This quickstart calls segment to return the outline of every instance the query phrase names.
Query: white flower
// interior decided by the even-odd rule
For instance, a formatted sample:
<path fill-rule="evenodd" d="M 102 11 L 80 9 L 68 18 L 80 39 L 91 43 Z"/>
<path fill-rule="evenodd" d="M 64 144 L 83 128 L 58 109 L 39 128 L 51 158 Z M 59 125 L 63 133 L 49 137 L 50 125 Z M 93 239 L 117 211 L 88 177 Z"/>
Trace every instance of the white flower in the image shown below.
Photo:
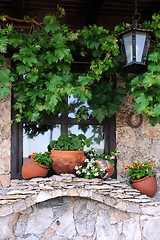
<path fill-rule="evenodd" d="M 105 173 L 106 169 L 107 168 L 101 168 L 100 171 L 104 173 Z"/>
<path fill-rule="evenodd" d="M 109 157 L 105 156 L 105 160 L 106 159 Z"/>
<path fill-rule="evenodd" d="M 113 160 L 115 159 L 115 156 L 111 156 L 110 159 Z"/>
<path fill-rule="evenodd" d="M 91 163 L 95 163 L 95 161 L 93 157 L 90 161 Z"/>
<path fill-rule="evenodd" d="M 93 154 L 91 152 L 90 157 L 93 157 Z"/>
<path fill-rule="evenodd" d="M 76 171 L 76 174 L 79 175 L 81 173 L 78 169 L 78 171 Z"/>
<path fill-rule="evenodd" d="M 90 172 L 87 172 L 87 175 L 90 175 Z"/>
<path fill-rule="evenodd" d="M 90 161 L 89 160 L 89 159 L 86 158 L 84 161 L 85 163 Z"/>
<path fill-rule="evenodd" d="M 87 165 L 88 168 L 92 167 L 92 163 L 90 161 Z"/>
<path fill-rule="evenodd" d="M 85 173 L 86 173 L 86 169 L 83 169 L 82 172 Z"/>
<path fill-rule="evenodd" d="M 76 167 L 73 169 L 78 170 L 78 166 L 74 166 Z"/>
<path fill-rule="evenodd" d="M 94 166 L 92 166 L 91 169 L 94 170 Z"/>
<path fill-rule="evenodd" d="M 99 176 L 99 173 L 97 172 L 93 175 L 95 176 Z"/>

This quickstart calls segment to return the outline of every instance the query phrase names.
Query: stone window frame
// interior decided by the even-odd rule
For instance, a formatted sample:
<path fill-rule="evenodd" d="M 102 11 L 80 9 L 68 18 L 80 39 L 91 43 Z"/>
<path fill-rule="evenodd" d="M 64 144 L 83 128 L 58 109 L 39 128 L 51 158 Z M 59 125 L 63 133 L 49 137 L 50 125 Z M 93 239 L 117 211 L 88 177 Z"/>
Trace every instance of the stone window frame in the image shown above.
<path fill-rule="evenodd" d="M 11 179 L 22 179 L 21 168 L 22 170 L 23 160 L 23 124 L 28 123 L 25 119 L 21 121 L 23 122 L 17 123 L 14 120 L 11 127 Z M 110 151 L 115 149 L 116 147 L 116 116 L 114 116 L 110 118 L 106 118 L 101 125 L 103 125 L 104 133 L 104 153 L 108 154 Z M 67 132 L 68 126 L 69 125 L 77 125 L 81 124 L 88 125 L 99 125 L 98 121 L 94 119 L 86 120 L 82 120 L 79 122 L 74 118 L 69 118 L 67 114 L 65 114 L 60 118 L 51 118 L 47 119 L 42 123 L 45 124 L 49 125 L 60 124 L 61 126 L 61 133 L 63 132 Z M 12 120 L 15 118 L 16 112 L 13 108 L 11 110 L 11 116 Z M 116 161 L 115 164 L 115 171 L 112 177 L 115 178 L 117 177 L 116 165 Z M 12 94 L 12 98 L 11 102 L 12 106 L 15 102 L 15 101 Z"/>

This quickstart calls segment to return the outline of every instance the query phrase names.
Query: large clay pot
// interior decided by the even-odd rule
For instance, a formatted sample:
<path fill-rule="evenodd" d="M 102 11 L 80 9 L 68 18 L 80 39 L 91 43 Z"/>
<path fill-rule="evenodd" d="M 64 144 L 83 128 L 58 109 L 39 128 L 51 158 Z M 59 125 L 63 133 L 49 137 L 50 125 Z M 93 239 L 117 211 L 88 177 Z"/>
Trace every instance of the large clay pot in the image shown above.
<path fill-rule="evenodd" d="M 24 163 L 22 167 L 22 176 L 24 179 L 28 179 L 36 177 L 45 177 L 47 175 L 48 171 L 48 167 L 37 163 L 37 161 L 36 163 L 30 155 L 29 157 Z"/>
<path fill-rule="evenodd" d="M 144 194 L 150 197 L 152 197 L 156 194 L 157 190 L 157 186 L 156 175 L 155 173 L 151 178 L 149 175 L 141 179 L 137 180 L 132 180 L 132 187 L 140 191 L 142 195 L 143 194 Z"/>
<path fill-rule="evenodd" d="M 51 154 L 50 156 L 52 160 L 52 162 L 51 164 L 54 171 L 58 174 L 62 174 L 69 173 L 73 174 L 75 171 L 75 166 L 78 166 L 83 165 L 85 158 L 84 151 L 65 151 L 55 150 L 51 150 Z"/>
<path fill-rule="evenodd" d="M 105 179 L 109 178 L 110 177 L 111 177 L 114 172 L 114 166 L 112 166 L 108 160 L 105 160 L 98 158 L 95 163 L 96 163 L 96 165 L 103 168 L 103 167 L 107 169 L 106 170 L 103 174 L 102 178 Z"/>

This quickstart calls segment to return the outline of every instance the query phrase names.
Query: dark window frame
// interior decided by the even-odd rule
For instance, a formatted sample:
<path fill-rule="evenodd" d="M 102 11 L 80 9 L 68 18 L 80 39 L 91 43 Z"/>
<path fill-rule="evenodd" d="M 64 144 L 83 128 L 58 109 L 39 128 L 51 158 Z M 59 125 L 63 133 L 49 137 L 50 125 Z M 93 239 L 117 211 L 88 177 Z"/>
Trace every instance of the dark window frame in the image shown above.
<path fill-rule="evenodd" d="M 22 179 L 21 168 L 22 170 L 23 154 L 23 123 L 29 123 L 25 120 L 21 121 L 23 122 L 17 123 L 14 120 L 11 127 L 11 179 Z M 114 116 L 110 118 L 106 118 L 101 125 L 103 125 L 104 133 L 104 153 L 108 154 L 110 151 L 115 149 L 116 147 L 116 116 Z M 43 121 L 43 124 L 51 125 L 56 124 L 60 124 L 61 126 L 61 132 L 67 132 L 68 126 L 69 125 L 78 125 L 82 124 L 93 125 L 99 125 L 98 121 L 94 119 L 86 120 L 82 120 L 78 123 L 76 118 L 70 118 L 65 115 L 63 117 L 59 118 L 50 118 Z M 16 112 L 12 107 L 11 113 L 12 119 L 14 119 L 16 114 Z M 116 162 L 115 160 L 115 171 L 113 175 L 112 174 L 112 178 L 117 178 Z M 14 100 L 12 96 L 12 104 L 14 104 Z"/>

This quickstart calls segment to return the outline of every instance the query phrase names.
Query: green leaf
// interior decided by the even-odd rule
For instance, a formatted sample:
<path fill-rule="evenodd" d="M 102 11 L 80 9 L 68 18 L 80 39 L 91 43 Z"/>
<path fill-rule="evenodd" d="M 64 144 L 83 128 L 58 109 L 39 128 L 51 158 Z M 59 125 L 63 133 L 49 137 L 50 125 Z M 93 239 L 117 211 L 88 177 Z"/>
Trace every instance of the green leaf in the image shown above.
<path fill-rule="evenodd" d="M 26 79 L 27 79 L 29 83 L 35 83 L 37 81 L 38 77 L 39 76 L 31 73 L 27 73 L 26 75 Z"/>
<path fill-rule="evenodd" d="M 33 89 L 33 90 L 28 91 L 27 90 L 26 95 L 28 98 L 27 97 L 28 101 L 30 98 L 30 100 L 32 103 L 33 104 L 29 103 L 34 106 L 35 104 L 38 93 Z"/>
<path fill-rule="evenodd" d="M 157 60 L 158 60 L 160 56 L 159 52 L 156 52 L 156 51 L 152 53 L 148 56 L 148 60 L 155 62 L 157 62 Z"/>
<path fill-rule="evenodd" d="M 7 83 L 13 82 L 14 81 L 13 77 L 10 76 L 11 71 L 9 71 L 11 70 L 6 68 L 2 70 L 0 70 L 0 84 L 4 84 L 3 85 Z"/>
<path fill-rule="evenodd" d="M 103 110 L 105 109 L 99 108 L 98 109 L 94 109 L 93 112 L 93 117 L 95 117 L 99 122 L 100 124 L 102 122 L 106 115 L 106 111 Z"/>
<path fill-rule="evenodd" d="M 18 66 L 16 67 L 18 68 L 16 68 L 19 75 L 22 75 L 30 71 L 30 68 L 28 66 L 20 65 Z"/>
<path fill-rule="evenodd" d="M 31 67 L 33 64 L 37 64 L 37 59 L 35 57 L 31 56 L 29 57 L 23 57 L 22 61 L 23 61 L 24 64 L 26 64 Z"/>
<path fill-rule="evenodd" d="M 158 64 L 157 66 L 155 63 L 153 64 L 154 63 L 148 65 L 148 70 L 152 72 L 153 74 L 153 72 L 157 72 L 158 71 L 159 73 L 160 69 L 160 65 Z"/>
<path fill-rule="evenodd" d="M 155 112 L 157 116 L 160 116 L 160 104 L 159 104 L 154 108 L 154 112 Z"/>
<path fill-rule="evenodd" d="M 65 49 L 55 49 L 55 56 L 59 58 L 59 60 L 61 60 L 67 55 L 70 53 L 70 50 L 68 49 L 63 48 Z"/>
<path fill-rule="evenodd" d="M 2 42 L 1 40 L 0 43 L 0 52 L 3 53 L 7 53 L 7 44 Z"/>
<path fill-rule="evenodd" d="M 58 85 L 60 85 L 61 87 L 62 83 L 62 79 L 63 81 L 62 77 L 55 74 L 49 73 L 48 76 L 49 82 L 45 82 L 46 85 L 48 90 L 53 92 L 54 88 Z"/>
<path fill-rule="evenodd" d="M 91 49 L 98 49 L 99 45 L 99 42 L 97 41 L 90 41 L 92 42 L 87 42 L 87 47 Z"/>
<path fill-rule="evenodd" d="M 4 99 L 6 96 L 6 95 L 10 93 L 10 89 L 9 86 L 1 85 L 1 82 L 0 84 L 0 98 Z"/>
<path fill-rule="evenodd" d="M 39 117 L 39 113 L 38 112 L 34 112 L 32 113 L 28 112 L 28 117 L 31 122 L 33 122 L 37 121 Z"/>
<path fill-rule="evenodd" d="M 155 85 L 155 80 L 153 76 L 151 75 L 146 75 L 146 77 L 144 79 L 144 83 L 146 87 L 151 87 L 154 83 Z"/>
<path fill-rule="evenodd" d="M 153 100 L 152 96 L 148 96 L 147 98 L 143 92 L 142 95 L 141 93 L 139 97 L 137 97 L 136 101 L 135 99 L 136 103 L 142 103 L 144 107 L 147 107 L 149 103 L 149 102 Z"/>
<path fill-rule="evenodd" d="M 87 76 L 78 76 L 78 81 L 81 85 L 85 86 L 87 84 L 91 82 L 92 78 L 93 77 Z"/>
<path fill-rule="evenodd" d="M 48 51 L 46 53 L 46 58 L 49 64 L 51 65 L 53 63 L 57 63 L 59 59 L 58 57 L 57 57 L 52 53 Z"/>

